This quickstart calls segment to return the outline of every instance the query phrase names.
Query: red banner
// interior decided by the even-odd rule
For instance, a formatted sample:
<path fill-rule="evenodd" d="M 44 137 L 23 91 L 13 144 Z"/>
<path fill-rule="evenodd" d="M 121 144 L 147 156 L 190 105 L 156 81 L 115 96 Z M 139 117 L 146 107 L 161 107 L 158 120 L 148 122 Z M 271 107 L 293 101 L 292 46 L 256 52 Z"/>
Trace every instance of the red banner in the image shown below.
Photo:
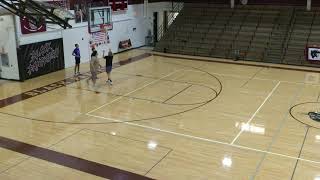
<path fill-rule="evenodd" d="M 44 23 L 41 25 L 37 27 L 37 26 L 31 23 L 30 22 L 27 18 L 20 18 L 21 30 L 22 34 L 28 34 L 40 32 L 45 32 L 46 30 L 46 24 Z"/>
<path fill-rule="evenodd" d="M 128 40 L 120 41 L 119 44 L 119 49 L 127 49 L 132 47 L 131 41 L 129 38 Z"/>

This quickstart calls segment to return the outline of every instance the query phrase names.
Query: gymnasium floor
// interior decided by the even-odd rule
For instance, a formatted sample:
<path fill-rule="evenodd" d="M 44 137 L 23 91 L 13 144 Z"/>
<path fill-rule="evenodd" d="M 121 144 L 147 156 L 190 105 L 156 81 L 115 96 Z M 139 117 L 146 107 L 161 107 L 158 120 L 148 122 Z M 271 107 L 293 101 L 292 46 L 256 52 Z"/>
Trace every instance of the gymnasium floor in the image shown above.
<path fill-rule="evenodd" d="M 113 87 L 105 84 L 106 77 L 104 73 L 99 74 L 97 86 L 88 85 L 85 79 L 88 68 L 87 64 L 81 66 L 83 75 L 79 81 L 72 78 L 73 68 L 68 69 L 23 82 L 6 82 L 0 84 L 1 107 L 0 112 L 0 180 L 40 180 L 119 179 L 207 180 L 236 179 L 242 180 L 249 179 L 287 179 L 320 180 L 320 123 L 309 119 L 307 113 L 319 109 L 320 83 L 319 74 L 299 71 L 211 62 L 196 61 L 148 55 L 146 50 L 137 49 L 116 55 L 114 62 L 118 62 L 113 71 Z"/>

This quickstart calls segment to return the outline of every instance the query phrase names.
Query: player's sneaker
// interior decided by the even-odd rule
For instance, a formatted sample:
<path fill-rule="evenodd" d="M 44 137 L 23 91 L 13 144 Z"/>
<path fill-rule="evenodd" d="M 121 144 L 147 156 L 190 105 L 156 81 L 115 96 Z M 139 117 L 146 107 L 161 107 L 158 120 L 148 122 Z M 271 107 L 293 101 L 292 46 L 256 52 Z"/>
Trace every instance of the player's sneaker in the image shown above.
<path fill-rule="evenodd" d="M 110 85 L 112 85 L 112 80 L 109 79 L 105 82 L 108 83 Z"/>

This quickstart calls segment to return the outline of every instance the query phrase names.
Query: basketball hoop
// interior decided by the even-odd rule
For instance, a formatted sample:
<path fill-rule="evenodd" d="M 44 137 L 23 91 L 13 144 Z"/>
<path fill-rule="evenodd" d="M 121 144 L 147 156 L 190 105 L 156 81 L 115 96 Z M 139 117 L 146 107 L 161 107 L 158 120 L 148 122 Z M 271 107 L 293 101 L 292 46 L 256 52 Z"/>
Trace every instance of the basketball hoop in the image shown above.
<path fill-rule="evenodd" d="M 112 23 L 109 23 L 105 24 L 100 24 L 100 32 L 107 33 L 105 32 L 109 32 L 108 31 L 113 29 L 113 24 Z"/>
<path fill-rule="evenodd" d="M 104 25 L 106 25 L 106 29 L 109 30 L 113 30 L 113 23 L 111 22 L 106 24 Z"/>

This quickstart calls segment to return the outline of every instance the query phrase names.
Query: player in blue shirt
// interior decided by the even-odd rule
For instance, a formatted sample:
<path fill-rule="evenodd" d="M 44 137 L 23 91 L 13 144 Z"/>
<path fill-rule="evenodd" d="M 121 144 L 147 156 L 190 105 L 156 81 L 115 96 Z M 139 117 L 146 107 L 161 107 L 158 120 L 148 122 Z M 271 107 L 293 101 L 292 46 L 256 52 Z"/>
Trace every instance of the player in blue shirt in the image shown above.
<path fill-rule="evenodd" d="M 74 49 L 72 54 L 75 58 L 75 63 L 74 74 L 76 75 L 78 74 L 79 76 L 80 72 L 79 73 L 80 65 L 80 57 L 81 59 L 79 45 L 77 44 L 75 44 L 75 49 Z"/>

